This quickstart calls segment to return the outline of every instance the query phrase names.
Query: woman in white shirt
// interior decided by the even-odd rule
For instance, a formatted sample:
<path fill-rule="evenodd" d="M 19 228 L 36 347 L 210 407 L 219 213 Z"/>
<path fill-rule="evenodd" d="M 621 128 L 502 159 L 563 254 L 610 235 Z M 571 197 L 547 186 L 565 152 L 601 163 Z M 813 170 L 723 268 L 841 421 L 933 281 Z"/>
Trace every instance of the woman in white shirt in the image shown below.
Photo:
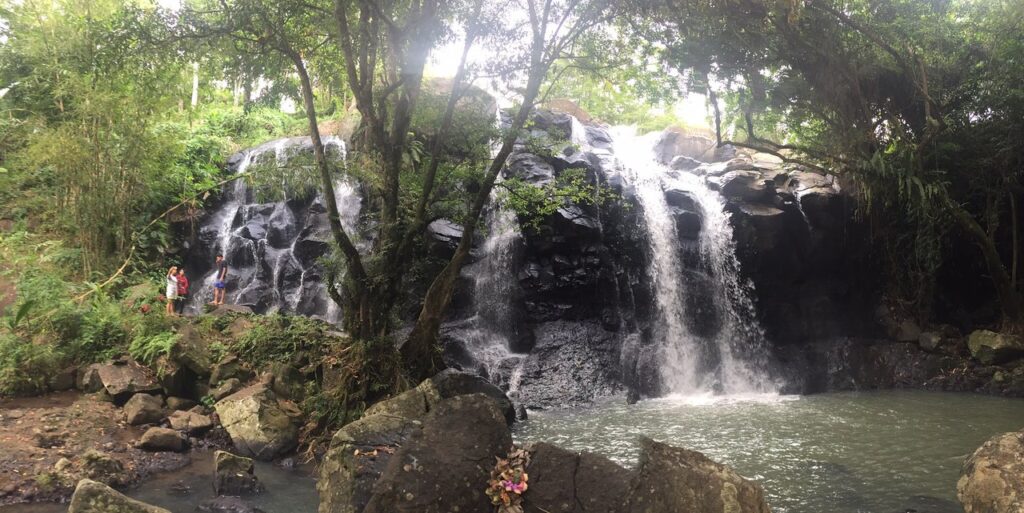
<path fill-rule="evenodd" d="M 167 302 L 166 309 L 166 313 L 171 316 L 175 315 L 174 310 L 174 303 L 177 296 L 178 289 L 177 276 L 177 266 L 172 266 L 169 270 L 166 276 L 166 289 L 165 294 Z"/>

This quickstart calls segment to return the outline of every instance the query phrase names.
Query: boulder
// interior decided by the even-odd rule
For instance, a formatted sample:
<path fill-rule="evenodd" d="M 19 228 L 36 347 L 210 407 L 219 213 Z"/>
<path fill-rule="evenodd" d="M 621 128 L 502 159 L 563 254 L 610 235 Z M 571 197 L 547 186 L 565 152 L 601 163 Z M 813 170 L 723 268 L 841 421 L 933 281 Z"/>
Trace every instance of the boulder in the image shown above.
<path fill-rule="evenodd" d="M 759 173 L 755 171 L 745 171 L 732 171 L 728 172 L 719 179 L 720 189 L 721 194 L 727 198 L 732 199 L 737 199 L 750 202 L 768 202 L 772 193 L 767 187 L 765 178 Z"/>
<path fill-rule="evenodd" d="M 963 464 L 957 487 L 957 496 L 966 513 L 1024 513 L 1024 430 L 1016 432 L 1005 433 L 991 438 L 975 451 Z"/>
<path fill-rule="evenodd" d="M 645 437 L 641 438 L 641 453 L 638 466 L 626 497 L 626 506 L 622 511 L 629 513 L 668 513 L 689 512 L 712 513 L 770 513 L 762 488 L 757 484 L 742 477 L 729 467 L 715 462 L 698 452 L 669 446 Z"/>
<path fill-rule="evenodd" d="M 116 404 L 123 404 L 133 395 L 139 393 L 159 393 L 161 388 L 151 370 L 130 359 L 123 359 L 104 364 L 94 364 L 87 367 L 81 374 L 79 378 L 79 388 L 85 392 L 91 393 L 103 390 L 111 397 Z"/>
<path fill-rule="evenodd" d="M 364 417 L 346 425 L 336 432 L 320 466 L 320 478 L 317 483 L 320 499 L 319 513 L 361 513 L 369 501 L 373 491 L 373 485 L 380 477 L 394 453 L 414 435 L 421 432 L 421 423 L 412 419 L 386 414 L 377 414 Z"/>
<path fill-rule="evenodd" d="M 501 411 L 494 400 L 481 394 L 472 394 L 444 400 L 424 418 L 422 434 L 407 441 L 391 458 L 375 486 L 364 513 L 434 513 L 492 511 L 493 507 L 484 492 L 496 456 L 505 455 L 512 444 L 511 435 Z"/>
<path fill-rule="evenodd" d="M 432 243 L 430 245 L 433 252 L 438 256 L 444 258 L 450 258 L 454 253 L 461 240 L 463 232 L 463 227 L 447 219 L 438 219 L 431 222 L 427 227 L 427 233 Z"/>
<path fill-rule="evenodd" d="M 189 411 L 175 411 L 167 418 L 172 429 L 190 434 L 199 434 L 209 430 L 213 427 L 213 420 L 208 416 Z"/>
<path fill-rule="evenodd" d="M 255 374 L 243 364 L 235 355 L 229 354 L 223 358 L 214 366 L 210 375 L 209 383 L 211 387 L 216 387 L 224 381 L 234 378 L 243 382 L 252 378 Z"/>
<path fill-rule="evenodd" d="M 968 339 L 968 347 L 972 356 L 980 362 L 987 365 L 1001 364 L 1024 356 L 1024 338 L 1016 335 L 1002 334 L 986 330 L 978 330 L 971 333 Z"/>
<path fill-rule="evenodd" d="M 715 147 L 715 141 L 703 136 L 686 134 L 682 128 L 670 128 L 661 134 L 655 144 L 654 149 L 657 160 L 664 164 L 669 164 L 676 156 L 683 156 L 695 159 L 700 159 L 706 153 Z"/>
<path fill-rule="evenodd" d="M 210 392 L 215 401 L 218 401 L 233 394 L 242 388 L 242 385 L 239 379 L 235 378 L 229 378 L 218 385 L 215 389 Z"/>
<path fill-rule="evenodd" d="M 233 443 L 241 454 L 263 460 L 270 460 L 295 448 L 298 441 L 298 429 L 296 417 L 302 415 L 292 403 L 279 399 L 276 394 L 264 384 L 255 384 L 225 398 L 216 404 L 215 408 L 221 423 L 227 431 Z"/>
<path fill-rule="evenodd" d="M 301 372 L 293 365 L 282 362 L 274 362 L 269 365 L 267 372 L 270 374 L 268 378 L 272 390 L 281 397 L 298 402 L 304 398 L 306 382 Z"/>
<path fill-rule="evenodd" d="M 192 371 L 196 376 L 203 377 L 209 376 L 214 363 L 213 354 L 209 347 L 209 344 L 192 325 L 187 324 L 178 329 L 178 341 L 172 348 L 170 355 L 172 359 Z"/>
<path fill-rule="evenodd" d="M 412 419 L 418 419 L 427 414 L 441 399 L 440 393 L 432 380 L 427 379 L 415 388 L 388 399 L 378 402 L 366 409 L 365 415 L 387 414 Z"/>
<path fill-rule="evenodd" d="M 669 167 L 674 170 L 680 170 L 687 171 L 692 170 L 700 166 L 702 162 L 694 158 L 682 155 L 678 155 L 670 160 Z"/>
<path fill-rule="evenodd" d="M 187 438 L 176 430 L 172 429 L 158 427 L 154 427 L 147 430 L 142 436 L 139 441 L 139 447 L 145 450 L 157 452 L 184 452 L 187 448 L 188 442 Z"/>
<path fill-rule="evenodd" d="M 68 367 L 58 372 L 50 378 L 49 383 L 50 390 L 55 391 L 64 391 L 72 389 L 76 387 L 78 369 L 75 367 Z"/>
<path fill-rule="evenodd" d="M 125 404 L 123 409 L 126 422 L 131 425 L 154 424 L 159 422 L 166 416 L 162 399 L 156 396 L 140 393 L 132 396 Z"/>
<path fill-rule="evenodd" d="M 617 513 L 621 510 L 624 498 L 628 491 L 631 472 L 604 457 L 590 453 L 578 453 L 540 442 L 532 447 L 530 464 L 527 469 L 529 484 L 524 509 L 527 513 L 560 512 L 591 513 Z"/>
<path fill-rule="evenodd" d="M 262 486 L 254 473 L 254 461 L 249 458 L 235 455 L 225 451 L 216 451 L 214 455 L 214 488 L 216 495 L 223 495 L 238 496 L 256 494 L 262 492 Z"/>
<path fill-rule="evenodd" d="M 168 510 L 147 504 L 129 498 L 121 494 L 104 484 L 87 479 L 82 479 L 77 485 L 71 499 L 68 513 L 172 513 Z"/>
<path fill-rule="evenodd" d="M 476 394 L 483 394 L 494 399 L 504 414 L 507 422 L 510 426 L 516 420 L 516 410 L 512 402 L 502 390 L 488 381 L 476 374 L 463 372 L 453 369 L 447 369 L 430 378 L 441 398 L 445 399 L 461 395 Z"/>

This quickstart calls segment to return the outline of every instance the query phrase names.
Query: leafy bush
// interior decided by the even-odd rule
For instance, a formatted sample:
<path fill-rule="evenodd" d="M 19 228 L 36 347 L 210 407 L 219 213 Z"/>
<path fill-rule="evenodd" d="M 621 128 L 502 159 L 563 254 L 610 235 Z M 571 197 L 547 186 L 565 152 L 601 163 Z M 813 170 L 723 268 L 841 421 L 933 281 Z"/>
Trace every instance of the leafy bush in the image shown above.
<path fill-rule="evenodd" d="M 133 338 L 129 347 L 129 354 L 136 360 L 147 364 L 151 364 L 158 358 L 164 355 L 168 355 L 176 344 L 179 338 L 177 334 L 172 332 L 161 332 L 156 334 L 137 336 Z"/>

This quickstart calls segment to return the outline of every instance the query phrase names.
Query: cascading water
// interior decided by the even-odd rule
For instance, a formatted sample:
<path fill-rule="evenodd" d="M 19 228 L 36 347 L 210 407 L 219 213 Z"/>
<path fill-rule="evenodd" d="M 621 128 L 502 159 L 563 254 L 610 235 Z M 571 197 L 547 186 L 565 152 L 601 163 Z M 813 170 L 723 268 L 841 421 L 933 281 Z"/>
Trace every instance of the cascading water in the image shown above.
<path fill-rule="evenodd" d="M 514 272 L 516 245 L 520 239 L 518 221 L 511 211 L 498 207 L 491 212 L 488 218 L 487 237 L 483 245 L 483 254 L 481 259 L 468 267 L 467 271 L 474 281 L 473 293 L 475 313 L 467 322 L 472 326 L 465 336 L 467 348 L 482 367 L 485 374 L 493 382 L 507 386 L 509 392 L 516 392 L 521 364 L 525 355 L 512 353 L 510 339 L 514 331 L 512 305 L 517 280 Z"/>
<path fill-rule="evenodd" d="M 225 188 L 223 203 L 200 228 L 200 243 L 211 247 L 196 252 L 211 261 L 192 266 L 207 270 L 201 280 L 197 280 L 187 311 L 198 312 L 212 298 L 215 270 L 210 268 L 214 254 L 224 254 L 229 266 L 229 285 L 226 302 L 251 305 L 259 312 L 283 311 L 317 316 L 333 322 L 341 316 L 337 308 L 327 297 L 316 260 L 325 253 L 329 243 L 325 209 L 319 196 L 307 202 L 292 198 L 272 203 L 254 203 L 253 193 L 242 178 Z M 235 157 L 235 173 L 241 175 L 257 164 L 286 165 L 289 159 L 301 152 L 311 152 L 310 138 L 291 138 L 271 142 L 244 152 Z M 361 208 L 361 199 L 356 189 L 346 179 L 337 179 L 333 193 L 338 203 L 343 224 L 353 233 Z M 324 137 L 325 149 L 331 157 L 345 159 L 345 143 L 337 137 Z"/>
<path fill-rule="evenodd" d="M 749 285 L 741 279 L 729 220 L 721 196 L 707 187 L 703 179 L 695 174 L 672 171 L 655 160 L 654 146 L 656 134 L 637 136 L 632 128 L 620 127 L 612 130 L 614 152 L 636 190 L 646 225 L 650 264 L 648 272 L 656 304 L 652 336 L 660 354 L 662 383 L 665 390 L 673 394 L 692 395 L 713 392 L 732 394 L 772 392 L 777 388 L 768 376 L 763 332 L 757 321 Z M 679 217 L 678 205 L 670 205 L 666 195 L 668 189 L 700 211 L 687 214 L 700 218 L 696 270 L 685 269 Z M 703 311 L 715 320 L 713 329 L 698 327 L 693 311 Z"/>

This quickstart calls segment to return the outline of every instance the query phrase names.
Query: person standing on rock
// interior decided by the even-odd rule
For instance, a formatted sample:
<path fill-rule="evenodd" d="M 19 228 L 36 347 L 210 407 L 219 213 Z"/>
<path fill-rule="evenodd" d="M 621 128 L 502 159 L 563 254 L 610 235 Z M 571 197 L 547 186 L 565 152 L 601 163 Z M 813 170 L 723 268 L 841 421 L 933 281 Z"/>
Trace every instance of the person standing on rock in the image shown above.
<path fill-rule="evenodd" d="M 189 287 L 190 283 L 185 274 L 185 270 L 182 268 L 178 270 L 177 279 L 177 296 L 175 306 L 177 315 L 183 314 L 184 308 L 188 298 L 189 292 Z"/>
<path fill-rule="evenodd" d="M 177 268 L 176 266 L 171 266 L 166 276 L 166 287 L 165 294 L 167 302 L 166 309 L 167 315 L 171 316 L 175 315 L 174 306 L 175 300 L 177 297 L 178 291 Z"/>
<path fill-rule="evenodd" d="M 216 275 L 214 285 L 214 296 L 213 305 L 224 305 L 226 286 L 226 280 L 228 271 L 228 267 L 223 255 L 216 255 L 216 263 L 215 267 L 216 271 Z"/>

